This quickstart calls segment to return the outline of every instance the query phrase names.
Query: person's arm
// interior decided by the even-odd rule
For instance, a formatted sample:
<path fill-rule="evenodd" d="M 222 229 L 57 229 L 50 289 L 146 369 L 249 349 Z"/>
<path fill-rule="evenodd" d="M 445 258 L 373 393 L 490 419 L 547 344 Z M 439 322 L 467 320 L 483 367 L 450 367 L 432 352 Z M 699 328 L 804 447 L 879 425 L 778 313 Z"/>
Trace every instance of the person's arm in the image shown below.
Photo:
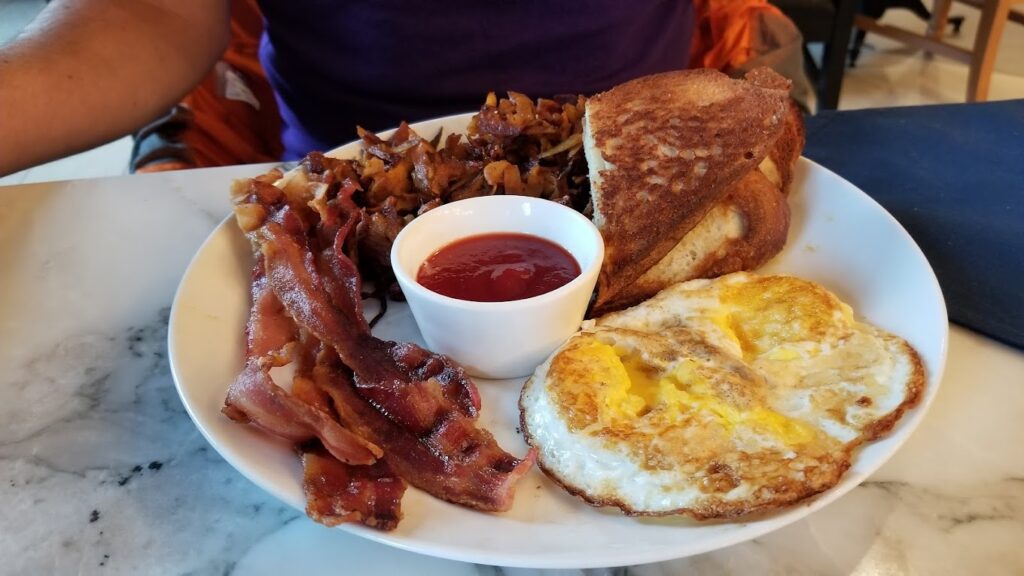
<path fill-rule="evenodd" d="M 0 49 L 0 176 L 115 139 L 134 130 L 160 115 L 195 86 L 226 48 L 229 30 L 228 2 L 221 0 L 55 0 L 18 39 Z"/>

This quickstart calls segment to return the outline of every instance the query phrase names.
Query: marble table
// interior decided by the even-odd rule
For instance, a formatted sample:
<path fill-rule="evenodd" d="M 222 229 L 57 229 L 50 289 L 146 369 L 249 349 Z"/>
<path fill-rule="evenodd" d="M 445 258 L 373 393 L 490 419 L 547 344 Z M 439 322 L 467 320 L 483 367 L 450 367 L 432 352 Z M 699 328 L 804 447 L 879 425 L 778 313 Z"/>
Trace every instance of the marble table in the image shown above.
<path fill-rule="evenodd" d="M 963 329 L 951 326 L 948 362 L 942 387 L 924 422 L 894 458 L 862 485 L 819 512 L 767 536 L 704 555 L 644 566 L 590 570 L 543 571 L 470 565 L 392 549 L 335 529 L 323 528 L 269 496 L 236 472 L 203 440 L 178 399 L 168 366 L 166 338 L 169 307 L 180 276 L 205 237 L 229 212 L 227 189 L 231 178 L 256 174 L 265 167 L 249 166 L 0 188 L 0 470 L 0 573 L 7 574 L 518 574 L 852 574 L 1023 574 L 1024 563 L 1024 354 Z"/>

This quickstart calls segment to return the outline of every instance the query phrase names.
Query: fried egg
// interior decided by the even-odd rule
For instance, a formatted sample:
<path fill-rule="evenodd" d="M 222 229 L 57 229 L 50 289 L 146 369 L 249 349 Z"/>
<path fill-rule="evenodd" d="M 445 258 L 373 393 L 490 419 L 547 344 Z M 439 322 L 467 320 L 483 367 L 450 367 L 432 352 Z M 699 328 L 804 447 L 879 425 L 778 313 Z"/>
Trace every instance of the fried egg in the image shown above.
<path fill-rule="evenodd" d="M 904 412 L 918 402 L 924 387 L 924 370 L 916 351 L 901 338 L 855 319 L 852 309 L 819 284 L 789 276 L 763 276 L 742 272 L 711 280 L 696 280 L 674 285 L 638 306 L 591 321 L 548 358 L 525 384 L 520 399 L 522 429 L 529 443 L 538 449 L 538 462 L 545 473 L 570 492 L 597 506 L 615 506 L 632 515 L 684 514 L 701 519 L 733 517 L 792 504 L 835 486 L 848 468 L 858 447 L 890 430 Z"/>

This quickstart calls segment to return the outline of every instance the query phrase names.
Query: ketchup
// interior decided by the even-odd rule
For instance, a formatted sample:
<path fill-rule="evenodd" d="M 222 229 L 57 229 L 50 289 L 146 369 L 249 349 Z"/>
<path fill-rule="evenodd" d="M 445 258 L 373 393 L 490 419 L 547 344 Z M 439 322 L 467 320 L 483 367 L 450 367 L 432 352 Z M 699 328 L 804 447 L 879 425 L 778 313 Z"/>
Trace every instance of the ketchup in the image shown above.
<path fill-rule="evenodd" d="M 532 235 L 517 233 L 491 233 L 467 237 L 447 244 L 425 260 L 418 270 L 416 279 L 419 284 L 435 292 L 457 299 L 482 302 L 498 302 L 525 299 L 555 290 L 580 275 L 580 266 L 568 251 L 551 241 Z"/>

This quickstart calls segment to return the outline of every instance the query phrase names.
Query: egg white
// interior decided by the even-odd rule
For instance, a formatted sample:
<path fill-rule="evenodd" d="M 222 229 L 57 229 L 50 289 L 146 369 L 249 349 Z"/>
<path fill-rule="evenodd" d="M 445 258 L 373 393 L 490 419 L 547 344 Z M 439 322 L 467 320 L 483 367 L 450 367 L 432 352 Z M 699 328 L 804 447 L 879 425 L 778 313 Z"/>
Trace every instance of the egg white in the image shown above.
<path fill-rule="evenodd" d="M 856 447 L 887 432 L 903 412 L 919 399 L 925 377 L 919 357 L 904 340 L 854 319 L 852 309 L 819 285 L 793 278 L 737 273 L 714 280 L 696 280 L 671 287 L 641 305 L 588 322 L 582 330 L 541 365 L 524 387 L 520 401 L 523 429 L 530 443 L 538 449 L 541 468 L 564 487 L 593 504 L 617 506 L 630 514 L 687 514 L 700 518 L 734 516 L 790 504 L 833 486 L 849 466 Z M 671 380 L 682 391 L 677 398 L 671 387 L 625 424 L 616 405 L 638 385 L 599 381 L 589 391 L 578 382 L 597 370 L 582 350 L 592 341 L 608 342 L 624 358 L 636 358 L 663 383 L 682 362 L 697 360 L 700 384 Z M 591 414 L 582 418 L 579 406 L 564 406 L 565 398 L 583 399 Z"/>

